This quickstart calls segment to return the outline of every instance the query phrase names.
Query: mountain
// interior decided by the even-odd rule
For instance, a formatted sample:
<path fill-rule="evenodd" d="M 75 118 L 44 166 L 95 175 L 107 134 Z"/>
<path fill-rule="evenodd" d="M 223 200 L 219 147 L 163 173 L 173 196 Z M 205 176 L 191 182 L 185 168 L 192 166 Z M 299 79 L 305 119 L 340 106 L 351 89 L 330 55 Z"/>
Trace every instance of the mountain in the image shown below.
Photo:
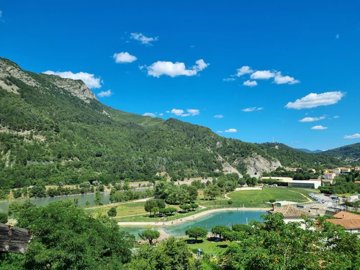
<path fill-rule="evenodd" d="M 354 143 L 356 144 L 352 144 L 341 147 L 323 152 L 326 155 L 338 158 L 344 159 L 351 162 L 359 162 L 360 160 L 360 143 Z"/>
<path fill-rule="evenodd" d="M 298 148 L 296 149 L 302 152 L 309 153 L 315 153 L 313 154 L 324 152 L 321 150 L 311 150 L 303 148 Z"/>
<path fill-rule="evenodd" d="M 233 139 L 226 139 L 214 133 L 208 128 L 183 122 L 175 119 L 165 120 L 137 115 L 113 109 L 99 102 L 91 91 L 82 81 L 61 78 L 55 75 L 39 74 L 22 70 L 18 65 L 4 58 L 0 58 L 0 187 L 19 187 L 39 183 L 79 183 L 92 179 L 108 182 L 121 179 L 138 180 L 153 180 L 161 176 L 167 176 L 175 179 L 198 176 L 213 176 L 223 172 L 233 172 L 257 176 L 275 169 L 280 166 L 329 166 L 341 163 L 339 159 L 328 156 L 304 153 L 281 144 L 252 144 Z"/>

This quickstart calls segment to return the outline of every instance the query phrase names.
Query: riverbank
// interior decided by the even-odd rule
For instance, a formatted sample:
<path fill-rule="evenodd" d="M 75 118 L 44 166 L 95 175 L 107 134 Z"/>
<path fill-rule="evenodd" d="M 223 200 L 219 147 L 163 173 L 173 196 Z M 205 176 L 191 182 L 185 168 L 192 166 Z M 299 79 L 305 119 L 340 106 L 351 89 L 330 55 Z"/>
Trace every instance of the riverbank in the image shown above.
<path fill-rule="evenodd" d="M 144 222 L 118 222 L 119 227 L 120 226 L 127 227 L 156 227 L 169 226 L 178 225 L 186 222 L 195 220 L 202 217 L 213 214 L 213 213 L 231 211 L 267 211 L 272 209 L 270 208 L 238 208 L 232 207 L 234 208 L 227 207 L 229 208 L 223 208 L 211 209 L 200 212 L 193 215 L 178 219 L 170 221 L 166 221 Z"/>

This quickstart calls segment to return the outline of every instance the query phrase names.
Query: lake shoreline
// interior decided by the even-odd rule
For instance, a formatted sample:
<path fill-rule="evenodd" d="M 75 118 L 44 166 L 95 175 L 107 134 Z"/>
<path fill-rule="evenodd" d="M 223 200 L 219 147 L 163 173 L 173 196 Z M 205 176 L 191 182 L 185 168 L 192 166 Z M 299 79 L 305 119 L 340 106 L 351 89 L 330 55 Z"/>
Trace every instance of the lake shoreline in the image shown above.
<path fill-rule="evenodd" d="M 233 207 L 233 208 L 228 207 L 226 208 L 219 208 L 206 210 L 199 213 L 197 213 L 193 215 L 169 221 L 165 221 L 143 222 L 118 222 L 117 224 L 121 227 L 153 227 L 172 226 L 181 224 L 189 221 L 193 221 L 199 218 L 207 216 L 218 212 L 237 211 L 241 212 L 242 211 L 263 211 L 265 212 L 271 210 L 271 208 L 237 208 Z"/>

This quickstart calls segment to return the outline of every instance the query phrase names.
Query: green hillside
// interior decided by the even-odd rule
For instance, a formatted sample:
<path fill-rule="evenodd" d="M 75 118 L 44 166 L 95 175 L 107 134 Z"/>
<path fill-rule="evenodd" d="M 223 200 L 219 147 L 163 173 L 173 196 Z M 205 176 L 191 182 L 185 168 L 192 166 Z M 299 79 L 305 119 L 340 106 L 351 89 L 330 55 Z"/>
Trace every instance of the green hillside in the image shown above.
<path fill-rule="evenodd" d="M 349 161 L 358 162 L 360 161 L 360 143 L 356 143 L 354 144 L 348 145 L 334 149 L 326 151 L 323 153 L 325 154 L 333 157 L 345 159 Z"/>
<path fill-rule="evenodd" d="M 97 101 L 92 92 L 81 82 L 50 75 L 32 73 L 24 71 L 13 62 L 0 57 L 0 185 L 4 187 L 20 187 L 38 183 L 78 183 L 92 179 L 108 182 L 121 179 L 138 180 L 152 180 L 162 175 L 168 175 L 174 179 L 197 176 L 212 176 L 221 173 L 225 162 L 242 173 L 247 173 L 246 159 L 260 157 L 275 165 L 278 159 L 283 165 L 333 165 L 339 163 L 337 159 L 320 155 L 307 154 L 282 145 L 278 150 L 268 144 L 261 145 L 246 143 L 232 139 L 226 139 L 213 133 L 210 129 L 173 119 L 165 120 L 131 114 L 110 108 Z M 259 173 L 275 168 L 270 166 L 259 169 Z"/>

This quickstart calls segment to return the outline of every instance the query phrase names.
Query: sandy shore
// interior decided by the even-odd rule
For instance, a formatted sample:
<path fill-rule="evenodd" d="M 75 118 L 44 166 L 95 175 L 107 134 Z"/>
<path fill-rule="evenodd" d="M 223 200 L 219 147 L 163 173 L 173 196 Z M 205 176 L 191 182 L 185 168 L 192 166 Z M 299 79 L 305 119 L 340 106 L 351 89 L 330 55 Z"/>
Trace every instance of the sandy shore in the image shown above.
<path fill-rule="evenodd" d="M 219 212 L 232 211 L 267 211 L 272 209 L 270 208 L 219 208 L 217 209 L 212 209 L 197 213 L 193 215 L 178 219 L 169 221 L 144 222 L 118 222 L 119 227 L 120 226 L 128 227 L 157 226 L 169 226 L 176 225 L 184 223 L 188 221 L 192 221 L 205 216 L 215 213 Z"/>

